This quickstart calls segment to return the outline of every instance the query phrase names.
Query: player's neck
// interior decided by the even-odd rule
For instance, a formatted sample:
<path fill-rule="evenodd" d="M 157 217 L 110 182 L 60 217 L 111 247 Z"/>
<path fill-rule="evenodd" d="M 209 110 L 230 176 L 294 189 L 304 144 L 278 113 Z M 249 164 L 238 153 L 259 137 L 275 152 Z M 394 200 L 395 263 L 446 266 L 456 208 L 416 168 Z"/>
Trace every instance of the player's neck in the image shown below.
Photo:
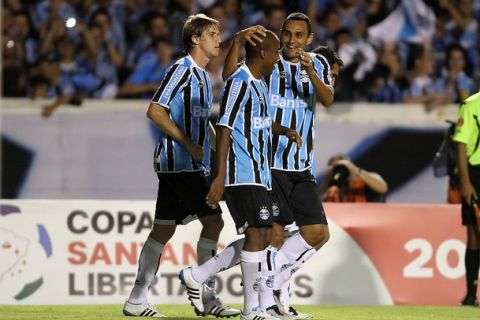
<path fill-rule="evenodd" d="M 209 63 L 210 59 L 203 51 L 196 48 L 194 48 L 188 53 L 199 67 L 204 69 L 208 63 Z"/>
<path fill-rule="evenodd" d="M 295 64 L 300 62 L 300 60 L 296 56 L 291 58 L 287 57 L 284 53 L 282 49 L 281 54 L 281 56 L 283 60 L 288 62 L 291 63 Z"/>
<path fill-rule="evenodd" d="M 262 73 L 259 67 L 260 63 L 258 63 L 255 61 L 246 61 L 245 65 L 246 65 L 250 72 L 252 76 L 256 79 L 261 79 L 262 75 Z"/>

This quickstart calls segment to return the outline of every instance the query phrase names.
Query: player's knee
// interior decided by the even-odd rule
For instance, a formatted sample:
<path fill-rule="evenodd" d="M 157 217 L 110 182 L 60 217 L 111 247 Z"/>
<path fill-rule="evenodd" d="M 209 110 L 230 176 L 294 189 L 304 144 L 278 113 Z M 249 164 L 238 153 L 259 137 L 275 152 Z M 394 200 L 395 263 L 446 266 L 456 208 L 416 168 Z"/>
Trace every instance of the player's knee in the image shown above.
<path fill-rule="evenodd" d="M 317 250 L 319 249 L 329 240 L 330 236 L 329 232 L 328 227 L 327 225 L 319 225 L 312 228 L 307 231 L 309 232 L 306 232 L 302 233 L 302 236 L 306 242 Z"/>
<path fill-rule="evenodd" d="M 250 227 L 246 229 L 245 244 L 244 248 L 248 251 L 257 251 L 264 250 L 270 243 L 272 234 L 271 232 L 271 228 L 252 228 Z"/>
<path fill-rule="evenodd" d="M 149 236 L 155 240 L 159 242 L 164 244 L 168 242 L 172 237 L 174 234 L 176 229 L 176 225 L 168 225 L 154 224 Z"/>
<path fill-rule="evenodd" d="M 209 235 L 211 237 L 218 237 L 224 226 L 224 221 L 221 215 L 211 215 L 213 216 L 208 216 L 201 219 L 199 220 L 202 224 L 204 231 L 204 233 Z"/>

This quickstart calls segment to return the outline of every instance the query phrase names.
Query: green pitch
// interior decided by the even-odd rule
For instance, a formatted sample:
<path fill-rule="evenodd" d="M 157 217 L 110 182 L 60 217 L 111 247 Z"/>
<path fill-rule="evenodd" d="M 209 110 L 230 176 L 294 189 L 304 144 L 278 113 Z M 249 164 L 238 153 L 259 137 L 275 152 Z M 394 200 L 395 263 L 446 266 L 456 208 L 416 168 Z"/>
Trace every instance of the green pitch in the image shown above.
<path fill-rule="evenodd" d="M 458 320 L 480 320 L 480 308 L 476 307 L 438 306 L 357 306 L 345 305 L 325 306 L 299 306 L 298 310 L 315 316 L 315 319 L 326 320 Z M 122 304 L 117 305 L 78 305 L 64 306 L 20 306 L 0 305 L 0 320 L 7 320 L 76 320 L 87 320 L 91 319 L 102 320 L 112 320 L 127 319 L 122 314 Z M 186 305 L 157 305 L 157 309 L 172 319 L 189 319 L 193 320 L 214 319 L 213 317 L 204 318 L 196 317 L 191 307 Z M 240 318 L 229 318 L 235 320 Z"/>

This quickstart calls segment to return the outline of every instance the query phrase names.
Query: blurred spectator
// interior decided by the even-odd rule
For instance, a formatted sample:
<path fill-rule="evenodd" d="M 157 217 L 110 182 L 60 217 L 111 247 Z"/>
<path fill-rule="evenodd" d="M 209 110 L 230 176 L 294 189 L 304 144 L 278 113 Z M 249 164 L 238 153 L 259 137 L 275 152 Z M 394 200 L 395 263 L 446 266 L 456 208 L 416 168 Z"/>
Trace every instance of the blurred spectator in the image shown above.
<path fill-rule="evenodd" d="M 108 51 L 110 59 L 114 63 L 116 68 L 119 68 L 123 66 L 124 58 L 126 55 L 126 46 L 124 37 L 124 33 L 116 29 L 114 26 L 112 18 L 108 11 L 104 8 L 100 8 L 93 13 L 90 21 L 90 25 L 94 24 L 100 27 L 103 39 Z"/>
<path fill-rule="evenodd" d="M 169 35 L 169 25 L 167 16 L 156 12 L 144 14 L 143 23 L 144 27 L 137 38 L 132 44 L 128 53 L 125 66 L 129 70 L 133 70 L 138 63 L 145 60 L 154 59 L 156 55 L 156 51 L 153 45 L 153 40 L 157 38 L 168 37 Z"/>
<path fill-rule="evenodd" d="M 28 16 L 25 11 L 18 11 L 13 13 L 7 9 L 7 19 L 8 27 L 2 28 L 2 94 L 5 96 L 15 96 L 20 97 L 26 95 L 26 76 L 28 63 L 32 63 L 34 59 L 37 42 L 33 38 L 29 36 L 30 30 L 30 26 Z"/>
<path fill-rule="evenodd" d="M 465 51 L 460 45 L 453 45 L 448 48 L 446 54 L 446 64 L 441 76 L 441 84 L 446 97 L 447 102 L 452 103 L 460 103 L 473 93 L 475 92 L 473 80 L 468 75 L 473 70 Z"/>
<path fill-rule="evenodd" d="M 40 35 L 40 39 L 43 39 L 43 34 L 47 34 L 45 29 L 50 29 L 53 20 L 58 20 L 69 26 L 74 26 L 79 19 L 75 9 L 68 2 L 61 0 L 45 0 L 40 2 L 35 6 L 30 6 L 30 14 L 35 30 L 39 30 Z M 78 39 L 78 30 L 72 27 L 71 27 L 64 31 L 67 35 L 73 39 Z"/>
<path fill-rule="evenodd" d="M 356 31 L 356 26 L 359 21 L 366 19 L 366 8 L 365 4 L 363 0 L 339 0 L 335 3 L 337 3 L 336 8 L 340 16 L 342 23 L 342 27 L 346 28 L 353 33 Z"/>
<path fill-rule="evenodd" d="M 241 4 L 240 0 L 219 0 L 219 1 L 224 9 L 226 20 L 224 27 L 225 38 L 222 37 L 222 39 L 228 39 L 234 35 L 241 27 L 240 22 L 242 18 Z"/>
<path fill-rule="evenodd" d="M 78 19 L 75 9 L 67 2 L 62 0 L 46 0 L 42 1 L 38 1 L 38 5 L 31 7 L 31 16 L 35 29 L 40 29 L 41 25 L 52 19 L 57 18 L 65 22 L 70 18 Z"/>
<path fill-rule="evenodd" d="M 407 77 L 409 85 L 403 93 L 402 102 L 409 103 L 419 103 L 424 104 L 427 110 L 446 103 L 448 101 L 442 89 L 441 83 L 440 83 L 433 78 L 433 71 L 434 71 L 432 54 L 430 49 L 418 46 L 411 48 L 407 64 Z"/>
<path fill-rule="evenodd" d="M 83 61 L 82 67 L 88 71 L 88 73 L 94 74 L 101 82 L 92 93 L 90 97 L 104 99 L 110 99 L 115 98 L 118 91 L 118 76 L 116 67 L 114 61 L 119 61 L 122 59 L 119 53 L 107 35 L 105 28 L 100 25 L 93 23 L 87 29 L 83 24 L 77 25 L 83 37 L 87 51 L 86 60 Z"/>
<path fill-rule="evenodd" d="M 479 25 L 474 11 L 473 0 L 440 0 L 440 5 L 447 10 L 451 18 L 447 23 L 445 27 L 446 29 L 446 40 L 447 44 L 459 44 L 467 51 L 469 58 L 475 68 L 479 66 L 477 46 L 478 38 L 478 29 Z"/>
<path fill-rule="evenodd" d="M 57 17 L 45 21 L 39 31 L 39 35 L 41 40 L 39 47 L 39 53 L 38 53 L 40 57 L 46 57 L 55 58 L 55 52 L 54 43 L 58 40 L 66 35 L 67 28 L 64 21 Z"/>
<path fill-rule="evenodd" d="M 368 89 L 370 97 L 369 101 L 385 103 L 397 103 L 401 101 L 402 95 L 402 85 L 405 81 L 402 76 L 403 76 L 402 72 L 403 68 L 401 59 L 397 51 L 397 47 L 394 43 L 390 43 L 381 48 L 379 54 L 379 60 L 374 69 L 369 76 L 368 82 L 372 84 Z"/>
<path fill-rule="evenodd" d="M 156 38 L 152 46 L 155 51 L 155 56 L 139 61 L 136 68 L 127 80 L 121 87 L 119 92 L 121 96 L 148 98 L 151 98 L 158 87 L 165 74 L 165 72 L 172 62 L 173 52 L 173 43 L 167 38 Z"/>
<path fill-rule="evenodd" d="M 13 40 L 16 46 L 19 46 L 19 55 L 17 59 L 25 63 L 30 64 L 36 61 L 38 41 L 33 37 L 33 33 L 29 16 L 27 11 L 15 11 L 12 16 L 11 25 L 7 31 L 9 40 Z"/>
<path fill-rule="evenodd" d="M 280 31 L 282 27 L 284 21 L 288 14 L 288 13 L 287 9 L 283 6 L 271 6 L 266 8 L 265 9 L 265 27 L 270 30 L 277 34 L 280 38 Z"/>
<path fill-rule="evenodd" d="M 179 52 L 174 53 L 181 53 L 183 49 L 182 42 L 182 35 L 183 25 L 187 18 L 189 16 L 194 13 L 195 9 L 193 1 L 187 0 L 170 0 L 168 11 L 169 13 L 169 20 L 171 28 L 170 31 L 171 39 Z"/>
<path fill-rule="evenodd" d="M 377 61 L 376 53 L 373 47 L 364 39 L 359 37 L 355 38 L 348 29 L 343 28 L 334 35 L 336 50 L 339 56 L 344 61 L 344 68 L 339 78 L 336 91 L 336 101 L 351 101 L 366 100 L 367 96 L 366 90 L 368 83 L 366 83 L 366 76 L 374 67 Z"/>
<path fill-rule="evenodd" d="M 388 191 L 388 185 L 378 173 L 367 171 L 357 166 L 344 154 L 339 154 L 330 158 L 328 162 L 328 169 L 319 187 L 319 193 L 324 202 L 385 202 L 385 195 Z"/>
<path fill-rule="evenodd" d="M 33 99 L 40 98 L 56 98 L 53 102 L 43 107 L 42 111 L 42 115 L 46 117 L 51 116 L 54 111 L 61 106 L 71 102 L 76 93 L 76 88 L 70 76 L 61 73 L 58 61 L 51 59 L 42 59 L 38 62 L 37 67 L 38 75 L 32 83 L 33 87 L 31 96 Z M 45 90 L 44 85 L 46 84 L 45 80 L 47 80 L 49 85 L 48 89 Z"/>

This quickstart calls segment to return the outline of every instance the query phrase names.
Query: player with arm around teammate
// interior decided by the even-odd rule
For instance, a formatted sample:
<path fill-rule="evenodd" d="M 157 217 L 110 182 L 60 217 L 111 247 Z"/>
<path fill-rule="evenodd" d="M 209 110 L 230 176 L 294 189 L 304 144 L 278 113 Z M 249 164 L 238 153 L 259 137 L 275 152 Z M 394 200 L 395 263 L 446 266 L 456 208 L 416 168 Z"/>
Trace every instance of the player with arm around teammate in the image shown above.
<path fill-rule="evenodd" d="M 199 285 L 214 272 L 218 272 L 234 265 L 240 261 L 242 272 L 242 280 L 244 292 L 244 307 L 240 318 L 258 320 L 275 319 L 260 308 L 259 295 L 259 281 L 261 273 L 260 266 L 265 257 L 265 249 L 270 242 L 272 219 L 272 204 L 270 195 L 271 181 L 269 162 L 271 143 L 271 130 L 278 134 L 285 134 L 296 143 L 301 144 L 299 135 L 287 128 L 272 124 L 272 120 L 269 114 L 267 87 L 260 77 L 270 74 L 278 58 L 279 40 L 273 32 L 266 30 L 264 42 L 254 45 L 246 44 L 246 61 L 226 82 L 222 92 L 220 113 L 217 125 L 216 174 L 207 197 L 207 202 L 212 205 L 217 205 L 225 191 L 225 199 L 239 234 L 245 234 L 245 238 L 236 241 L 215 257 L 197 268 L 184 269 L 180 275 L 187 287 Z"/>
<path fill-rule="evenodd" d="M 314 40 L 309 17 L 299 12 L 291 14 L 284 20 L 280 34 L 280 39 L 282 47 L 280 57 L 271 75 L 266 78 L 273 121 L 296 131 L 302 136 L 302 148 L 296 148 L 292 142 L 281 136 L 272 136 L 272 188 L 274 211 L 274 220 L 271 247 L 269 257 L 273 260 L 269 264 L 271 270 L 266 270 L 265 279 L 269 279 L 280 270 L 292 267 L 299 257 L 304 263 L 329 240 L 328 225 L 323 207 L 317 195 L 315 179 L 312 172 L 314 137 L 314 117 L 317 100 L 327 107 L 332 104 L 334 95 L 332 79 L 332 71 L 326 58 L 319 54 L 306 52 L 305 48 Z M 257 26 L 254 30 L 243 30 L 238 33 L 228 53 L 223 75 L 227 76 L 235 70 L 238 59 L 238 42 L 249 41 L 261 33 L 261 27 Z M 301 230 L 284 242 L 284 227 L 295 221 Z M 276 305 L 272 294 L 266 289 L 262 299 L 264 308 Z M 299 316 L 295 309 L 281 310 L 281 305 L 274 309 L 279 317 L 291 314 Z M 275 279 L 275 287 L 282 285 Z"/>

